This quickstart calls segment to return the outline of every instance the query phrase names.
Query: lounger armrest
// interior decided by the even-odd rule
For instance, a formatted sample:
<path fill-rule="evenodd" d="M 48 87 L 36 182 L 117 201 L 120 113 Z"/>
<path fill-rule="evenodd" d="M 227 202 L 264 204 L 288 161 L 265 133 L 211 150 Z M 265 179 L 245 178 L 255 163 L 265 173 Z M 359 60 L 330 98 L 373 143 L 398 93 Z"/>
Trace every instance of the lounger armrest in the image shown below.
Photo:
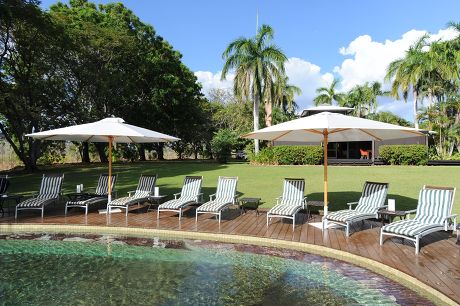
<path fill-rule="evenodd" d="M 174 194 L 174 199 L 176 199 L 181 195 L 180 191 L 179 193 L 174 193 L 173 196 Z"/>
<path fill-rule="evenodd" d="M 350 202 L 346 204 L 349 206 L 349 210 L 352 210 L 352 206 L 355 205 L 356 205 L 360 202 Z"/>
<path fill-rule="evenodd" d="M 209 196 L 211 202 L 216 195 L 215 193 L 210 195 Z"/>
<path fill-rule="evenodd" d="M 280 200 L 282 197 L 283 196 L 279 196 L 275 198 L 276 200 L 276 204 L 278 205 L 280 201 Z"/>
<path fill-rule="evenodd" d="M 302 203 L 302 209 L 305 209 L 307 207 L 308 197 L 309 196 L 304 196 Z"/>
<path fill-rule="evenodd" d="M 197 193 L 196 202 L 198 203 L 202 203 L 203 201 L 203 195 L 204 195 L 203 193 L 199 193 L 198 195 Z"/>
<path fill-rule="evenodd" d="M 456 224 L 457 214 L 451 214 L 453 215 L 446 216 L 443 221 L 445 229 L 445 231 L 448 231 L 449 227 L 449 223 L 448 220 L 453 219 L 454 219 L 454 229 L 455 231 Z"/>
<path fill-rule="evenodd" d="M 415 213 L 416 213 L 417 209 L 414 209 L 406 211 L 407 216 L 410 216 L 410 214 Z"/>
<path fill-rule="evenodd" d="M 131 197 L 133 193 L 137 192 L 135 190 L 133 191 L 128 191 L 127 194 L 128 192 L 128 197 Z"/>

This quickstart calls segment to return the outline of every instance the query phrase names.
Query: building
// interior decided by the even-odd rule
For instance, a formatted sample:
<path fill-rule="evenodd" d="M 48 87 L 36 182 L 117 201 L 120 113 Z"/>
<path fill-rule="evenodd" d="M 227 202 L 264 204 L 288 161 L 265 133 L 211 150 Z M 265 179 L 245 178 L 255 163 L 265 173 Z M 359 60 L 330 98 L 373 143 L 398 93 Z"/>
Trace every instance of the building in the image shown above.
<path fill-rule="evenodd" d="M 419 144 L 428 145 L 428 133 L 427 136 L 420 136 L 404 139 L 381 141 L 364 141 L 342 142 L 330 142 L 328 145 L 328 158 L 331 164 L 373 164 L 378 157 L 379 147 L 383 145 Z M 300 117 L 305 117 L 326 111 L 333 113 L 340 113 L 346 115 L 350 115 L 354 108 L 326 105 L 322 105 L 302 110 Z M 275 145 L 315 145 L 315 143 L 280 142 L 275 142 Z"/>

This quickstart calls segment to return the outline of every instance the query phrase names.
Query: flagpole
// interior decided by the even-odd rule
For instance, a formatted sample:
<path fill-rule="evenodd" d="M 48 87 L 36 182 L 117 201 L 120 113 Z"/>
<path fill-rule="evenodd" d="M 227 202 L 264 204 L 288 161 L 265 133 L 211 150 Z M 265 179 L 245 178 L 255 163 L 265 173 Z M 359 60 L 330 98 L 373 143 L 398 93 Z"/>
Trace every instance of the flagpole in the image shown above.
<path fill-rule="evenodd" d="M 325 217 L 328 213 L 328 171 L 327 173 L 328 165 L 328 158 L 327 154 L 328 140 L 328 133 L 327 129 L 324 129 L 323 133 L 324 139 L 323 144 L 324 170 L 324 215 Z"/>
<path fill-rule="evenodd" d="M 108 136 L 109 141 L 109 157 L 108 155 L 109 163 L 109 168 L 108 187 L 108 203 L 112 202 L 111 201 L 112 196 L 112 179 L 111 181 L 112 175 L 112 146 L 113 136 Z"/>

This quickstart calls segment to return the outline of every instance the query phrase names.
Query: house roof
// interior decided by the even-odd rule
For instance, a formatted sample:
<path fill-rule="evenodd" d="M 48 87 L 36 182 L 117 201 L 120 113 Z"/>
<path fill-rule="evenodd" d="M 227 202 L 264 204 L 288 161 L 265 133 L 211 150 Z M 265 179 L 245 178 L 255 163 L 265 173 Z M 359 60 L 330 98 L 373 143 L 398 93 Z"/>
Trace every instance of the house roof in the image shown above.
<path fill-rule="evenodd" d="M 347 107 L 343 107 L 331 105 L 322 105 L 318 106 L 312 107 L 302 110 L 301 117 L 305 117 L 311 115 L 327 111 L 327 112 L 336 113 L 348 114 L 352 112 L 354 108 Z"/>

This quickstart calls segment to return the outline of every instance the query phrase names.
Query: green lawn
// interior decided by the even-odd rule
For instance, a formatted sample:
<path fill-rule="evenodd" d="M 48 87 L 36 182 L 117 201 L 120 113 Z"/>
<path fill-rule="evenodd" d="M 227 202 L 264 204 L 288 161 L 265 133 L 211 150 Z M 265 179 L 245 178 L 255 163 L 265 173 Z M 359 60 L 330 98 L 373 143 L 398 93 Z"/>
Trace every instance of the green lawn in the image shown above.
<path fill-rule="evenodd" d="M 301 177 L 306 179 L 306 189 L 309 199 L 322 199 L 323 181 L 323 166 L 254 166 L 243 163 L 232 163 L 225 165 L 208 162 L 170 162 L 150 162 L 127 164 L 116 164 L 113 169 L 119 176 L 117 184 L 118 195 L 124 195 L 126 191 L 135 189 L 139 175 L 143 173 L 157 173 L 159 177 L 158 185 L 162 194 L 170 194 L 180 191 L 184 175 L 200 175 L 204 176 L 203 191 L 208 199 L 207 195 L 214 193 L 218 176 L 239 176 L 238 190 L 246 196 L 260 196 L 264 202 L 263 207 L 273 207 L 275 197 L 280 195 L 282 187 L 282 178 L 287 177 Z M 396 209 L 403 209 L 415 208 L 419 191 L 423 184 L 460 187 L 460 168 L 451 167 L 380 166 L 364 167 L 337 166 L 329 168 L 329 196 L 331 204 L 330 210 L 335 210 L 347 207 L 345 203 L 359 199 L 364 180 L 390 182 L 389 198 L 396 198 Z M 100 164 L 92 165 L 67 165 L 50 167 L 34 174 L 10 173 L 12 184 L 10 188 L 11 193 L 29 194 L 38 191 L 41 172 L 65 172 L 64 192 L 73 192 L 77 184 L 83 183 L 87 191 L 89 187 L 95 187 L 99 174 L 107 171 L 107 166 Z M 454 212 L 460 214 L 460 196 L 456 198 Z"/>

